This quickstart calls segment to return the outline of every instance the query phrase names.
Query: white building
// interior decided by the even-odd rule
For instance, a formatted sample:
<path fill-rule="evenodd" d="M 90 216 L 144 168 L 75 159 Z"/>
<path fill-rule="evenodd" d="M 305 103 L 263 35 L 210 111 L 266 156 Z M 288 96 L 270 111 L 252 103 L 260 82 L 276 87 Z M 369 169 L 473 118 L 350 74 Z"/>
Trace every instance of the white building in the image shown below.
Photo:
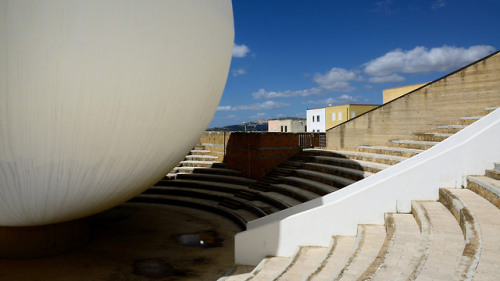
<path fill-rule="evenodd" d="M 318 108 L 314 109 L 308 109 L 307 112 L 307 132 L 325 132 L 325 108 Z"/>

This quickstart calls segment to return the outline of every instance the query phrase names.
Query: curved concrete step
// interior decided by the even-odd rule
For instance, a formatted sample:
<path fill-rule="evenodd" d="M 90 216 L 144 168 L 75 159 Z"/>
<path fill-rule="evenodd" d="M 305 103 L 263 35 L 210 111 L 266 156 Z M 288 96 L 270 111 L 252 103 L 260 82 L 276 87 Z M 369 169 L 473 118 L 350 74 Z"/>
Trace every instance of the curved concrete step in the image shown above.
<path fill-rule="evenodd" d="M 325 173 L 337 176 L 344 178 L 351 179 L 356 181 L 361 180 L 369 176 L 373 175 L 373 173 L 357 169 L 348 168 L 339 166 L 325 164 L 315 163 L 304 163 L 304 169 L 318 172 Z"/>
<path fill-rule="evenodd" d="M 424 213 L 423 217 L 427 218 L 430 237 L 426 250 L 426 257 L 425 261 L 416 273 L 416 280 L 460 280 L 462 276 L 457 276 L 457 269 L 461 267 L 460 262 L 466 262 L 466 260 L 462 261 L 465 242 L 463 234 L 456 220 L 443 204 L 438 202 L 426 201 L 414 202 L 414 206 L 419 206 Z"/>
<path fill-rule="evenodd" d="M 325 184 L 332 187 L 337 188 L 342 188 L 357 181 L 354 180 L 321 172 L 314 171 L 302 169 L 298 169 L 294 171 L 295 175 L 301 178 Z"/>
<path fill-rule="evenodd" d="M 235 197 L 234 194 L 230 194 L 223 192 L 207 190 L 202 190 L 193 188 L 177 187 L 168 187 L 156 186 L 147 190 L 142 194 L 152 194 L 167 195 L 187 197 L 206 199 L 216 202 L 223 206 L 233 209 L 237 209 L 239 208 L 244 209 L 260 217 L 279 211 L 279 209 L 273 208 L 274 207 L 263 202 L 251 201 Z"/>
<path fill-rule="evenodd" d="M 177 175 L 177 179 L 189 180 L 208 181 L 226 183 L 243 185 L 248 186 L 257 181 L 255 180 L 242 177 L 215 174 L 197 173 L 193 173 L 191 174 L 181 174 Z"/>
<path fill-rule="evenodd" d="M 151 195 L 139 195 L 126 202 L 137 203 L 160 204 L 172 205 L 191 208 L 211 212 L 222 216 L 227 218 L 232 221 L 237 225 L 243 230 L 246 230 L 246 224 L 248 221 L 256 219 L 257 217 L 248 212 L 244 212 L 243 217 L 241 212 L 236 212 L 224 207 L 218 205 L 214 203 L 209 201 L 199 200 L 194 200 L 191 198 L 186 198 L 186 201 L 182 198 L 176 197 L 161 196 Z"/>
<path fill-rule="evenodd" d="M 453 134 L 446 133 L 448 134 L 438 133 L 415 133 L 417 134 L 413 134 L 411 137 L 412 140 L 421 141 L 428 141 L 439 142 L 444 140 L 453 135 Z"/>
<path fill-rule="evenodd" d="M 426 150 L 430 148 L 439 143 L 440 142 L 432 141 L 428 141 L 408 140 L 392 140 L 387 144 L 391 147 L 407 148 L 412 149 Z"/>
<path fill-rule="evenodd" d="M 401 148 L 396 147 L 378 146 L 368 146 L 362 145 L 357 147 L 359 152 L 363 152 L 379 154 L 383 154 L 395 156 L 406 157 L 411 157 L 416 155 L 424 151 L 424 150 L 419 149 Z"/>
<path fill-rule="evenodd" d="M 390 280 L 408 280 L 418 268 L 425 253 L 426 240 L 421 233 L 415 218 L 410 214 L 389 214 L 386 214 L 386 222 L 387 234 L 386 239 L 376 260 L 360 278 L 364 280 L 366 279 L 383 281 Z"/>
<path fill-rule="evenodd" d="M 324 164 L 329 165 L 334 165 L 354 169 L 356 169 L 372 173 L 376 173 L 386 168 L 390 167 L 390 165 L 374 162 L 360 160 L 343 158 L 324 156 L 314 156 L 314 163 Z"/>
<path fill-rule="evenodd" d="M 470 190 L 462 189 L 447 189 L 441 188 L 439 191 L 439 200 L 451 213 L 455 218 L 461 228 L 465 238 L 466 243 L 462 254 L 461 263 L 458 267 L 455 274 L 462 277 L 464 279 L 472 279 L 475 274 L 477 267 L 480 262 L 483 246 L 482 236 L 479 221 L 472 210 L 465 204 L 460 195 L 465 193 L 469 196 L 481 197 Z"/>
<path fill-rule="evenodd" d="M 458 132 L 468 126 L 466 125 L 442 125 L 444 126 L 439 126 L 437 127 L 438 131 L 438 133 L 442 133 L 453 134 Z"/>
<path fill-rule="evenodd" d="M 186 160 L 191 161 L 215 161 L 219 158 L 218 157 L 209 155 L 187 155 L 185 158 Z"/>
<path fill-rule="evenodd" d="M 301 280 L 307 277 L 310 271 L 315 268 L 318 263 L 320 262 L 327 251 L 327 247 L 309 246 L 304 246 L 299 248 L 297 252 L 282 272 L 276 277 L 272 280 L 276 281 L 297 280 Z"/>
<path fill-rule="evenodd" d="M 242 281 L 248 278 L 249 274 L 255 267 L 253 266 L 239 265 L 235 265 L 223 276 L 216 281 Z"/>
<path fill-rule="evenodd" d="M 236 170 L 224 168 L 202 168 L 198 167 L 193 169 L 192 173 L 205 174 L 228 175 L 226 176 L 241 176 L 242 172 Z"/>
<path fill-rule="evenodd" d="M 319 197 L 319 195 L 315 193 L 292 185 L 284 184 L 272 184 L 270 185 L 269 186 L 269 190 L 278 193 L 286 195 L 286 196 L 291 197 L 301 202 L 305 202 L 313 199 Z"/>
<path fill-rule="evenodd" d="M 349 159 L 353 159 L 374 162 L 389 165 L 394 165 L 398 163 L 407 159 L 408 159 L 408 157 L 404 157 L 386 154 L 371 153 L 367 152 L 353 151 L 338 151 L 337 154 L 340 154 L 344 157 Z"/>
<path fill-rule="evenodd" d="M 209 168 L 214 166 L 216 164 L 222 162 L 214 161 L 203 161 L 187 160 L 183 160 L 185 161 L 181 161 L 179 165 L 189 167 L 205 167 Z"/>
<path fill-rule="evenodd" d="M 357 280 L 361 273 L 365 271 L 374 261 L 376 259 L 381 248 L 384 243 L 386 235 L 385 227 L 380 225 L 358 225 L 358 234 L 355 246 L 351 256 L 338 273 L 332 280 Z"/>
<path fill-rule="evenodd" d="M 490 177 L 484 176 L 467 176 L 467 188 L 473 191 L 481 196 L 487 200 L 498 208 L 500 208 L 500 180 L 497 180 Z"/>
<path fill-rule="evenodd" d="M 468 117 L 460 117 L 460 124 L 463 125 L 469 125 L 477 121 L 483 117 L 484 116 L 472 116 Z"/>
<path fill-rule="evenodd" d="M 285 183 L 296 186 L 315 193 L 319 195 L 325 195 L 332 192 L 337 191 L 339 188 L 334 187 L 330 185 L 315 181 L 299 177 L 295 177 L 294 176 L 290 177 L 284 177 L 283 180 Z"/>
<path fill-rule="evenodd" d="M 465 253 L 469 244 L 476 242 L 467 240 L 466 250 L 464 252 L 465 256 L 473 255 L 472 269 L 477 266 L 473 272 L 469 272 L 469 276 L 473 276 L 475 280 L 492 280 L 497 279 L 500 274 L 500 268 L 498 265 L 500 261 L 500 210 L 488 201 L 472 191 L 467 189 L 449 189 L 450 192 L 467 208 L 472 212 L 473 219 L 477 221 L 479 240 L 479 249 L 475 252 Z M 475 259 L 479 259 L 476 264 Z M 465 221 L 468 222 L 467 217 Z"/>
<path fill-rule="evenodd" d="M 307 281 L 315 281 L 330 280 L 331 277 L 337 276 L 352 255 L 354 247 L 357 241 L 355 236 L 333 236 L 329 248 L 327 252 L 320 263 L 310 272 L 308 276 Z"/>
<path fill-rule="evenodd" d="M 210 153 L 210 151 L 209 150 L 199 149 L 194 149 L 190 151 L 190 155 L 209 155 Z"/>
<path fill-rule="evenodd" d="M 237 197 L 244 198 L 247 200 L 258 200 L 266 203 L 273 206 L 278 209 L 282 210 L 294 205 L 290 205 L 287 201 L 282 200 L 278 195 L 274 196 L 269 193 L 256 191 L 251 189 L 247 186 L 232 184 L 216 182 L 211 182 L 192 180 L 164 180 L 159 182 L 154 186 L 164 186 L 183 187 L 204 189 L 224 192 L 233 194 Z M 284 199 L 288 200 L 287 198 Z"/>
<path fill-rule="evenodd" d="M 243 280 L 247 281 L 254 280 L 254 281 L 261 280 L 272 280 L 278 273 L 282 272 L 289 262 L 291 258 L 285 257 L 269 257 L 264 259 L 255 267 L 253 271 L 249 273 L 248 277 Z"/>

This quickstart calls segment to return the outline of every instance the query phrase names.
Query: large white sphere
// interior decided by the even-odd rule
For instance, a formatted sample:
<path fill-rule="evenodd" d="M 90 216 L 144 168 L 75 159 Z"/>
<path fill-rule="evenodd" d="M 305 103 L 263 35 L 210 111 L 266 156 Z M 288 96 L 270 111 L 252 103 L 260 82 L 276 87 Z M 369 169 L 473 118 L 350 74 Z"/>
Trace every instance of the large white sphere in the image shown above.
<path fill-rule="evenodd" d="M 24 226 L 49 224 L 76 219 L 96 213 L 121 203 L 146 189 L 162 177 L 186 155 L 210 122 L 221 96 L 227 77 L 231 58 L 234 34 L 231 0 L 64 0 L 23 1 L 17 0 L 0 0 L 0 226 Z"/>

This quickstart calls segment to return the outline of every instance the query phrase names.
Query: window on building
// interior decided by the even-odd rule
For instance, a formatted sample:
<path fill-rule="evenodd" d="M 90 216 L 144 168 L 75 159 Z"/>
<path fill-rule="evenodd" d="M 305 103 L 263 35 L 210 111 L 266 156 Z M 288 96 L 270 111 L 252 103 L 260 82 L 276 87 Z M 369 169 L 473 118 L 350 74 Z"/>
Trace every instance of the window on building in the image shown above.
<path fill-rule="evenodd" d="M 338 115 L 338 120 L 341 121 L 342 119 L 342 112 L 339 112 Z"/>
<path fill-rule="evenodd" d="M 320 121 L 320 117 L 321 116 L 317 115 L 317 118 L 316 118 L 318 122 Z"/>
<path fill-rule="evenodd" d="M 312 116 L 312 121 L 315 122 L 315 116 Z"/>
<path fill-rule="evenodd" d="M 356 114 L 353 110 L 351 113 L 351 119 L 355 117 L 356 115 Z"/>
<path fill-rule="evenodd" d="M 335 121 L 336 119 L 336 114 L 334 111 L 332 114 L 332 121 Z"/>
<path fill-rule="evenodd" d="M 287 126 L 284 126 L 284 132 L 287 132 Z"/>

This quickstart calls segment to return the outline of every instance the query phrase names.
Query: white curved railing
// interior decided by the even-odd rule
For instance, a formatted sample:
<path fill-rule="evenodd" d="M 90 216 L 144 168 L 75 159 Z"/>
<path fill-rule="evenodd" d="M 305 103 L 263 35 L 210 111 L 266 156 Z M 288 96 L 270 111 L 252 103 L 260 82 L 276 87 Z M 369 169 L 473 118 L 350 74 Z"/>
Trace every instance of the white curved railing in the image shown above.
<path fill-rule="evenodd" d="M 305 203 L 248 223 L 248 230 L 237 234 L 235 238 L 235 263 L 240 264 L 255 265 L 266 256 L 291 256 L 299 245 L 308 245 L 327 246 L 332 235 L 356 235 L 357 224 L 384 224 L 384 212 L 411 212 L 411 200 L 437 200 L 440 187 L 461 188 L 466 185 L 466 175 L 475 174 L 483 174 L 485 169 L 491 168 L 494 162 L 500 160 L 500 108 L 422 153 L 338 191 Z"/>

